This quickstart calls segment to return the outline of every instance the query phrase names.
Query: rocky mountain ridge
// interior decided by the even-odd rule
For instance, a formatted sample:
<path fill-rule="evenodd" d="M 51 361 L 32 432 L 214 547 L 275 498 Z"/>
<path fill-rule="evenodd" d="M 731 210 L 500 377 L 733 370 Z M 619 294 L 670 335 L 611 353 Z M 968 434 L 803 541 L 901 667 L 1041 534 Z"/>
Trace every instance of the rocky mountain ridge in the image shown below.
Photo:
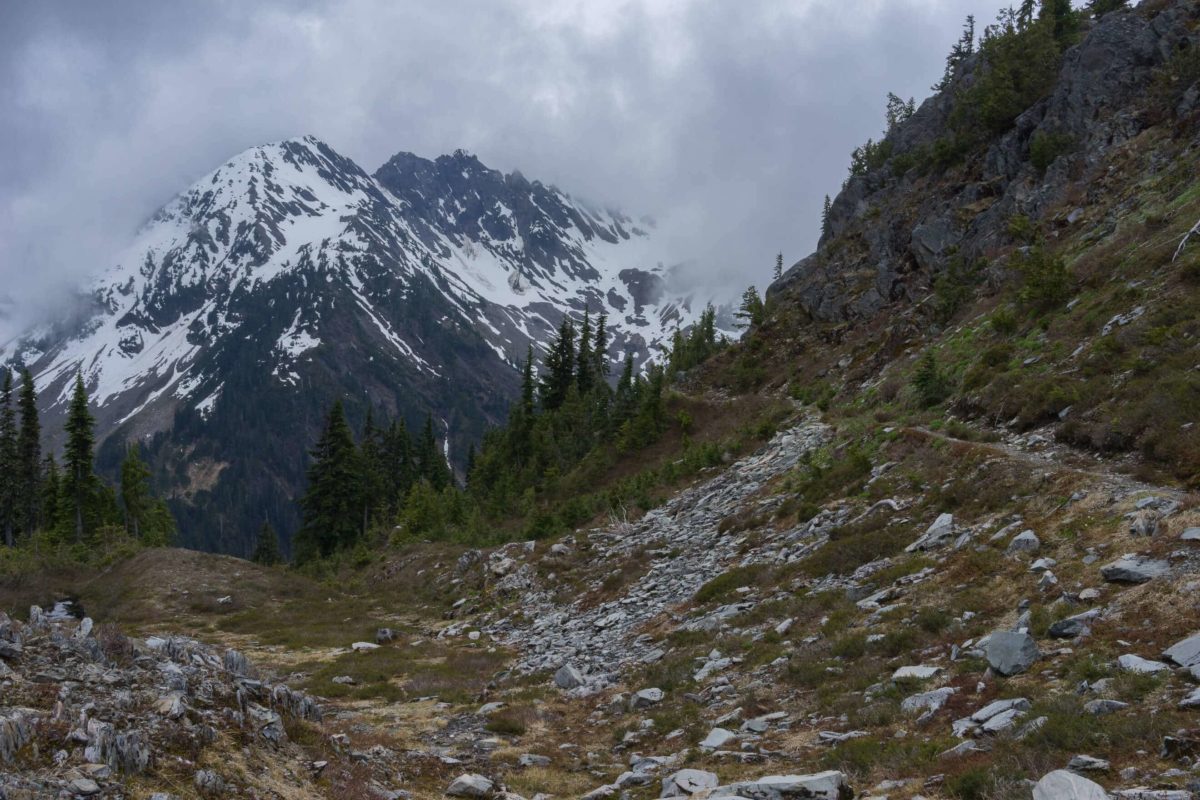
<path fill-rule="evenodd" d="M 170 493 L 188 545 L 245 553 L 264 518 L 288 534 L 295 526 L 293 499 L 302 483 L 305 454 L 325 409 L 337 396 L 346 398 L 359 425 L 367 407 L 417 429 L 432 412 L 449 459 L 458 466 L 486 427 L 502 421 L 529 347 L 539 353 L 565 315 L 607 314 L 613 365 L 631 354 L 640 365 L 667 345 L 673 332 L 696 321 L 705 302 L 671 294 L 669 272 L 653 259 L 652 227 L 612 212 L 592 209 L 552 187 L 489 169 L 463 151 L 430 162 L 407 153 L 395 156 L 373 176 L 313 137 L 249 149 L 200 180 L 153 216 L 118 263 L 93 284 L 94 309 L 81 323 L 34 331 L 0 351 L 0 358 L 31 367 L 53 432 L 78 371 L 91 394 L 107 466 L 115 464 L 129 439 L 146 441 L 160 486 Z"/>

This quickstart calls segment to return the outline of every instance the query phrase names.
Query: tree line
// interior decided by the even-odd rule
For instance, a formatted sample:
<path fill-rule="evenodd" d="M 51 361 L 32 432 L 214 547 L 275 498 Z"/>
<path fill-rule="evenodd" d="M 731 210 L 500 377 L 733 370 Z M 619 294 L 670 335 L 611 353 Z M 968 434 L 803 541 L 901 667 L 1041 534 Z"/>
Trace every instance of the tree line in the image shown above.
<path fill-rule="evenodd" d="M 151 547 L 168 544 L 175 531 L 175 523 L 164 501 L 154 495 L 150 483 L 150 472 L 136 443 L 128 445 L 117 486 L 111 486 L 96 474 L 94 421 L 81 375 L 76 377 L 64 425 L 65 440 L 61 466 L 53 453 L 44 451 L 35 382 L 28 369 L 20 370 L 21 387 L 14 398 L 14 371 L 0 370 L 0 527 L 5 547 L 71 545 L 86 553 L 86 548 L 111 531 L 123 529 L 130 537 Z"/>
<path fill-rule="evenodd" d="M 664 364 L 652 362 L 641 372 L 628 353 L 615 383 L 611 379 L 606 316 L 565 317 L 539 361 L 530 346 L 522 368 L 521 392 L 510 408 L 506 423 L 487 432 L 478 448 L 468 450 L 462 483 L 455 478 L 439 445 L 431 416 L 417 436 L 410 436 L 402 420 L 380 426 L 373 412 L 356 441 L 340 401 L 333 403 L 312 456 L 307 489 L 300 500 L 303 522 L 294 544 L 296 563 L 310 562 L 384 537 L 407 540 L 454 538 L 479 542 L 493 536 L 499 525 L 517 516 L 524 520 L 521 536 L 546 536 L 584 520 L 589 511 L 562 499 L 573 493 L 559 491 L 566 477 L 586 462 L 607 463 L 617 454 L 643 449 L 657 440 L 667 425 L 665 390 L 670 377 L 694 367 L 725 344 L 717 335 L 714 310 L 710 305 L 690 331 L 675 333 Z M 259 540 L 271 551 L 273 533 L 265 529 Z"/>

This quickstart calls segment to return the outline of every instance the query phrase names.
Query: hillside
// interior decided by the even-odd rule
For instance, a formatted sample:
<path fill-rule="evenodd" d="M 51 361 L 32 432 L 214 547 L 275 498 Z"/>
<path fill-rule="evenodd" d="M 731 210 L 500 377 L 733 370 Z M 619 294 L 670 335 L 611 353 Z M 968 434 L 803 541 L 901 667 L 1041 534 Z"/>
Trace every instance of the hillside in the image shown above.
<path fill-rule="evenodd" d="M 8 574 L 0 584 L 0 608 L 23 621 L 0 623 L 0 651 L 7 727 L 0 726 L 1 787 L 17 798 L 93 780 L 95 797 L 160 791 L 175 797 L 674 797 L 1108 800 L 1189 800 L 1200 793 L 1200 624 L 1200 440 L 1200 237 L 1190 234 L 1200 216 L 1200 7 L 1184 0 L 1149 0 L 1134 10 L 1010 21 L 952 59 L 944 88 L 855 155 L 854 173 L 831 204 L 822 245 L 772 286 L 760 321 L 738 342 L 677 376 L 660 440 L 556 483 L 593 497 L 637 474 L 637 493 L 612 492 L 608 510 L 566 535 L 475 549 L 446 536 L 354 553 L 297 570 L 178 550 L 148 550 L 100 568 L 44 566 Z M 44 623 L 26 609 L 70 596 L 90 615 L 135 637 L 130 663 L 100 653 L 74 620 Z M 89 713 L 154 752 L 145 767 L 85 746 Z M 232 691 L 245 657 L 267 684 L 288 687 L 277 702 L 249 694 L 249 717 Z M 995 74 L 1020 75 L 1027 93 L 1007 94 Z M 170 665 L 191 659 L 182 684 L 169 685 Z M 166 648 L 170 632 L 206 643 Z"/>

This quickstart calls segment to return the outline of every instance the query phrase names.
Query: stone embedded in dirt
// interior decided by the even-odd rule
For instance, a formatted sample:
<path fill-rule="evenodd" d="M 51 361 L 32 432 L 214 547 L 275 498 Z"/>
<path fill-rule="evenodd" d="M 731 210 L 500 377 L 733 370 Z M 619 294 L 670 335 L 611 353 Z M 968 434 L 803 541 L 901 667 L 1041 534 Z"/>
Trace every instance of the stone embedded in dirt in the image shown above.
<path fill-rule="evenodd" d="M 1139 584 L 1147 582 L 1157 577 L 1161 577 L 1169 572 L 1169 565 L 1166 561 L 1153 559 L 1133 554 L 1128 554 L 1100 569 L 1103 579 L 1110 582 Z"/>
<path fill-rule="evenodd" d="M 1142 674 L 1151 674 L 1170 670 L 1170 666 L 1162 662 L 1150 660 L 1131 654 L 1127 654 L 1120 656 L 1117 660 L 1117 664 L 1120 669 L 1124 671 Z"/>
<path fill-rule="evenodd" d="M 194 777 L 194 785 L 202 797 L 209 798 L 214 798 L 219 797 L 225 794 L 227 789 L 225 782 L 221 777 L 214 772 L 209 770 L 199 770 Z"/>
<path fill-rule="evenodd" d="M 926 666 L 910 665 L 897 668 L 890 679 L 894 681 L 909 679 L 924 680 L 934 677 L 941 671 L 941 667 L 931 666 Z"/>
<path fill-rule="evenodd" d="M 649 708 L 661 702 L 665 696 L 663 690 L 656 688 L 648 688 L 639 691 L 633 695 L 630 701 L 630 708 L 637 710 Z"/>
<path fill-rule="evenodd" d="M 1200 527 L 1190 527 L 1181 532 L 1180 539 L 1184 541 L 1200 541 Z"/>
<path fill-rule="evenodd" d="M 1068 769 L 1075 771 L 1107 771 L 1110 767 L 1110 762 L 1093 756 L 1080 754 L 1071 758 L 1068 764 Z"/>
<path fill-rule="evenodd" d="M 1033 788 L 1033 800 L 1109 800 L 1108 795 L 1101 786 L 1090 780 L 1067 770 L 1055 770 L 1042 778 Z"/>
<path fill-rule="evenodd" d="M 585 681 L 584 677 L 580 671 L 570 664 L 563 664 L 556 672 L 554 676 L 554 682 L 560 688 L 566 690 L 574 689 L 585 685 Z"/>
<path fill-rule="evenodd" d="M 928 550 L 944 546 L 954 539 L 956 531 L 953 514 L 943 513 L 937 517 L 921 537 L 906 547 L 905 551 L 910 553 L 922 550 Z"/>
<path fill-rule="evenodd" d="M 1011 540 L 1006 550 L 1007 554 L 1026 553 L 1036 552 L 1041 546 L 1041 542 L 1033 530 L 1027 529 L 1016 536 Z"/>
<path fill-rule="evenodd" d="M 472 773 L 466 773 L 455 779 L 446 790 L 446 794 L 453 797 L 480 798 L 489 796 L 494 790 L 494 782 L 483 775 Z"/>
<path fill-rule="evenodd" d="M 703 741 L 699 743 L 699 747 L 703 749 L 715 750 L 723 747 L 737 740 L 738 736 L 735 732 L 722 728 L 717 727 L 712 729 Z"/>
<path fill-rule="evenodd" d="M 716 788 L 719 784 L 719 777 L 714 773 L 696 769 L 683 769 L 663 778 L 660 798 L 686 797 L 701 791 Z"/>
<path fill-rule="evenodd" d="M 399 632 L 390 628 L 385 627 L 377 629 L 375 639 L 377 644 L 384 644 L 389 643 L 395 640 L 399 637 Z"/>
<path fill-rule="evenodd" d="M 902 700 L 901 709 L 908 713 L 923 711 L 935 712 L 944 706 L 951 696 L 958 691 L 953 687 L 944 687 L 937 689 L 912 695 Z"/>
<path fill-rule="evenodd" d="M 1056 622 L 1049 627 L 1047 635 L 1052 638 L 1073 638 L 1090 633 L 1090 623 L 1099 618 L 1101 614 L 1101 609 L 1092 609 Z"/>
<path fill-rule="evenodd" d="M 1099 699 L 1090 701 L 1084 705 L 1084 710 L 1089 713 L 1098 716 L 1110 714 L 1128 708 L 1130 704 L 1125 702 L 1109 699 Z"/>
<path fill-rule="evenodd" d="M 550 765 L 551 759 L 547 756 L 536 754 L 525 753 L 518 756 L 518 765 L 524 767 L 545 767 Z"/>
<path fill-rule="evenodd" d="M 989 665 L 994 671 L 1003 676 L 1011 676 L 1024 672 L 1035 663 L 1040 654 L 1035 640 L 1029 634 L 1007 631 L 997 631 L 990 636 L 986 648 L 986 654 Z"/>
<path fill-rule="evenodd" d="M 1200 708 L 1200 688 L 1197 688 L 1192 691 L 1179 702 L 1179 707 L 1185 709 L 1191 709 Z"/>
<path fill-rule="evenodd" d="M 366 652 L 379 649 L 380 645 L 373 643 L 359 641 L 361 642 L 356 642 L 351 645 L 351 649 L 356 652 Z"/>
<path fill-rule="evenodd" d="M 19 658 L 22 652 L 22 647 L 19 643 L 0 640 L 0 658 L 8 660 Z"/>
<path fill-rule="evenodd" d="M 808 775 L 793 775 L 769 776 L 718 787 L 708 796 L 712 798 L 727 798 L 740 797 L 752 800 L 789 800 L 793 798 L 804 798 L 808 800 L 849 800 L 855 795 L 842 772 L 832 770 Z"/>
<path fill-rule="evenodd" d="M 1189 668 L 1200 664 L 1200 634 L 1195 634 L 1178 642 L 1163 652 L 1163 656 L 1180 666 Z"/>

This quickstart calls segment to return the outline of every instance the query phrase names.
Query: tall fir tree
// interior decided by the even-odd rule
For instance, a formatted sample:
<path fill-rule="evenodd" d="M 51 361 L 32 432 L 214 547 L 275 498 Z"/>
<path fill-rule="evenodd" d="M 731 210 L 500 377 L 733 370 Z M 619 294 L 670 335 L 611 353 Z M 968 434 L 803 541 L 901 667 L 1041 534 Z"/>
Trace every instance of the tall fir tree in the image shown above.
<path fill-rule="evenodd" d="M 59 469 L 53 454 L 47 454 L 42 469 L 43 478 L 40 495 L 42 522 L 44 529 L 53 530 L 61 523 L 59 514 L 61 506 L 60 501 L 61 486 Z"/>
<path fill-rule="evenodd" d="M 427 415 L 417 447 L 419 465 L 421 477 L 428 481 L 435 490 L 440 491 L 450 485 L 452 477 L 446 462 L 444 451 L 438 446 L 438 442 L 434 427 L 432 413 Z"/>
<path fill-rule="evenodd" d="M 543 409 L 552 411 L 558 409 L 565 401 L 575 380 L 575 335 L 573 322 L 567 316 L 561 324 L 555 340 L 551 344 L 543 363 L 543 371 L 539 379 L 539 399 Z"/>
<path fill-rule="evenodd" d="M 276 565 L 282 561 L 281 551 L 277 532 L 268 521 L 264 521 L 259 531 L 254 549 L 251 556 L 253 562 L 266 566 Z"/>
<path fill-rule="evenodd" d="M 120 472 L 120 495 L 126 531 L 140 541 L 150 546 L 166 546 L 175 532 L 174 521 L 164 501 L 154 496 L 150 484 L 150 469 L 141 457 L 139 445 L 135 442 L 129 445 Z"/>
<path fill-rule="evenodd" d="M 94 421 L 89 409 L 87 394 L 81 375 L 77 374 L 73 392 L 69 405 L 65 429 L 67 440 L 65 449 L 62 488 L 69 507 L 69 514 L 66 518 L 73 531 L 74 542 L 83 543 L 85 530 L 91 523 L 94 501 L 96 479 L 94 473 Z"/>
<path fill-rule="evenodd" d="M 773 280 L 777 281 L 782 277 L 783 269 L 783 255 L 781 251 L 777 255 L 773 272 Z"/>
<path fill-rule="evenodd" d="M 608 345 L 607 318 L 606 313 L 602 312 L 598 315 L 592 348 L 593 370 L 596 383 L 608 387 L 608 377 L 610 373 L 608 354 Z"/>
<path fill-rule="evenodd" d="M 359 453 L 346 420 L 343 405 L 339 398 L 330 410 L 323 432 L 312 454 L 313 461 L 308 471 L 308 486 L 301 500 L 302 524 L 296 536 L 295 558 L 298 564 L 329 556 L 338 551 L 351 547 L 357 542 L 361 526 L 362 472 Z"/>
<path fill-rule="evenodd" d="M 0 526 L 5 544 L 11 548 L 15 543 L 15 534 L 20 518 L 19 509 L 25 506 L 24 499 L 20 493 L 21 486 L 17 435 L 16 413 L 13 401 L 12 372 L 5 369 L 0 387 Z"/>
<path fill-rule="evenodd" d="M 825 195 L 822 212 L 821 219 L 822 238 L 827 238 L 832 236 L 831 219 L 831 210 L 832 202 L 829 195 Z"/>
<path fill-rule="evenodd" d="M 21 421 L 17 441 L 20 475 L 20 485 L 19 492 L 25 502 L 22 515 L 21 525 L 26 535 L 30 535 L 42 525 L 41 485 L 42 475 L 41 434 L 34 380 L 29 370 L 22 371 L 22 382 L 19 403 Z"/>
<path fill-rule="evenodd" d="M 592 338 L 592 329 L 589 311 L 585 310 L 585 314 L 578 334 L 578 348 L 575 359 L 576 371 L 576 384 L 580 395 L 586 395 L 590 390 L 594 382 L 594 367 L 591 349 L 593 345 Z"/>

